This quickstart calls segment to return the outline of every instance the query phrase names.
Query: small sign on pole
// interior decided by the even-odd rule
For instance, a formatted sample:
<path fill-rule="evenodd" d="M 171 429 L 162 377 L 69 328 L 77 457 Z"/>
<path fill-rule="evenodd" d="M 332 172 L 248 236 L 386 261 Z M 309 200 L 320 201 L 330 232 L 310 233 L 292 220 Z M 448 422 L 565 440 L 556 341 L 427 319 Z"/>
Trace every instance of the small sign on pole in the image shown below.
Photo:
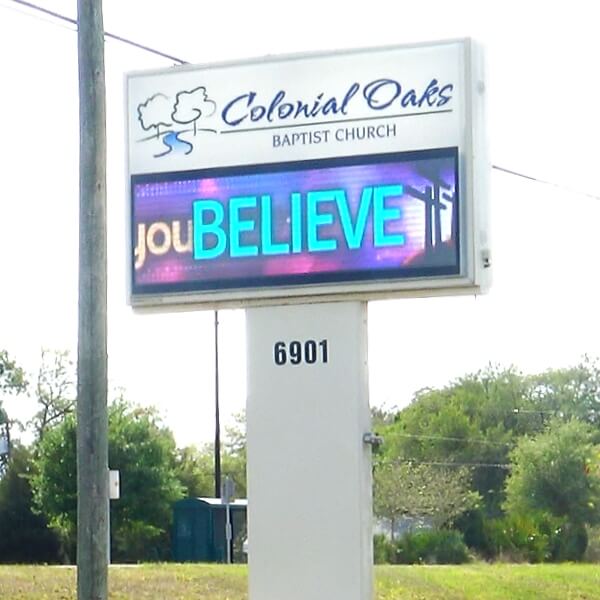
<path fill-rule="evenodd" d="M 110 511 L 110 500 L 116 500 L 120 499 L 120 470 L 109 470 L 109 483 L 108 487 L 109 491 L 108 502 L 108 521 L 107 532 L 108 536 L 107 549 L 108 563 L 110 566 L 111 560 L 111 542 L 110 544 L 111 536 Z"/>
<path fill-rule="evenodd" d="M 109 470 L 109 500 L 116 500 L 120 499 L 120 472 L 117 470 Z"/>
<path fill-rule="evenodd" d="M 227 564 L 232 564 L 232 544 L 233 536 L 230 505 L 235 495 L 235 483 L 231 477 L 227 476 L 223 482 L 222 486 L 221 501 L 226 507 L 225 537 L 226 543 L 226 554 Z"/>
<path fill-rule="evenodd" d="M 228 504 L 232 501 L 235 496 L 235 483 L 233 479 L 228 475 L 223 482 L 222 486 L 221 495 L 221 500 L 223 504 Z"/>

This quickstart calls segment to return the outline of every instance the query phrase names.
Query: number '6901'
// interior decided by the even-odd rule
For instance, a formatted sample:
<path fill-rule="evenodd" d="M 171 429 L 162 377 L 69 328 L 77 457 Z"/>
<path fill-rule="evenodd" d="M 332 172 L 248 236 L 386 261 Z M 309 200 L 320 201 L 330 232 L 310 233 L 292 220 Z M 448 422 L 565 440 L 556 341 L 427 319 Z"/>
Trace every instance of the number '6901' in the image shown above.
<path fill-rule="evenodd" d="M 283 341 L 279 341 L 274 344 L 273 353 L 274 361 L 276 365 L 281 366 L 286 365 L 288 362 L 293 365 L 305 364 L 328 363 L 328 339 L 319 341 L 311 340 L 307 340 L 303 342 L 296 340 L 287 343 Z"/>

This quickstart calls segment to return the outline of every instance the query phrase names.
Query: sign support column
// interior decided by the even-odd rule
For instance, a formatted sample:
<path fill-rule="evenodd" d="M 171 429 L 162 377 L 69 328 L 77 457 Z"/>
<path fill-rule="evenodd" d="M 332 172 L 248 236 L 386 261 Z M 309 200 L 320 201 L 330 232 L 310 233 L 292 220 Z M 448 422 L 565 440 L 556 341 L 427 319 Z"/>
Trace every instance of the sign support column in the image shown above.
<path fill-rule="evenodd" d="M 247 309 L 248 400 L 247 409 L 249 568 L 249 598 L 255 600 L 368 600 L 372 597 L 372 543 L 371 450 L 362 438 L 370 429 L 367 363 L 367 303 L 347 302 Z"/>

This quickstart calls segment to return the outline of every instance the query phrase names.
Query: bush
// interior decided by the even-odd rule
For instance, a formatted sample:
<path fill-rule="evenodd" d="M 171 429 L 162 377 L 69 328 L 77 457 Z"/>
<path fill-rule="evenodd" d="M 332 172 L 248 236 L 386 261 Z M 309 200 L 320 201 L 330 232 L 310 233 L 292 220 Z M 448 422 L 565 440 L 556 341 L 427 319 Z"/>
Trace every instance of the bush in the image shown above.
<path fill-rule="evenodd" d="M 540 530 L 540 524 L 532 516 L 508 516 L 490 522 L 485 528 L 489 538 L 488 546 L 492 551 L 494 557 L 502 556 L 516 562 L 523 562 L 538 563 L 543 562 L 551 558 L 550 536 Z"/>
<path fill-rule="evenodd" d="M 579 561 L 583 560 L 588 544 L 588 537 L 586 529 L 583 524 L 566 524 L 556 528 L 555 536 L 553 540 L 552 555 L 552 559 L 557 562 L 566 561 Z"/>
<path fill-rule="evenodd" d="M 484 532 L 485 542 L 481 550 L 485 557 L 489 559 L 505 558 L 511 561 L 536 563 L 550 561 L 574 561 L 582 559 L 587 543 L 585 528 L 571 525 L 565 525 L 563 521 L 546 513 L 524 515 L 511 515 L 498 519 L 489 520 L 484 522 Z"/>
<path fill-rule="evenodd" d="M 60 563 L 60 545 L 57 536 L 47 526 L 47 522 L 43 515 L 35 514 L 32 510 L 32 494 L 30 485 L 31 455 L 29 450 L 18 445 L 14 450 L 6 475 L 0 480 L 0 563 Z"/>
<path fill-rule="evenodd" d="M 406 535 L 396 543 L 394 562 L 398 564 L 459 564 L 469 562 L 468 551 L 460 532 L 451 530 L 431 530 L 412 533 Z"/>
<path fill-rule="evenodd" d="M 596 526 L 589 531 L 588 540 L 588 546 L 585 553 L 584 558 L 587 562 L 591 562 L 600 563 L 600 526 Z"/>
<path fill-rule="evenodd" d="M 394 544 L 383 534 L 376 534 L 373 538 L 373 555 L 375 564 L 387 564 L 392 563 L 395 551 Z"/>
<path fill-rule="evenodd" d="M 454 528 L 462 534 L 467 547 L 485 555 L 487 551 L 487 542 L 484 525 L 485 521 L 485 516 L 482 508 L 478 508 L 464 513 L 454 521 Z"/>

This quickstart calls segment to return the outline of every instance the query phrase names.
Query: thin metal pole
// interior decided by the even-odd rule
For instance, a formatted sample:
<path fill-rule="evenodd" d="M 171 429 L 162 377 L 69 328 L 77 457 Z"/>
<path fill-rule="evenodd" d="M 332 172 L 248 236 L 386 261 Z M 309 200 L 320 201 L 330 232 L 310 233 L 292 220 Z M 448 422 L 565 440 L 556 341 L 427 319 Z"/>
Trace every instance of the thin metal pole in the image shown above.
<path fill-rule="evenodd" d="M 227 564 L 232 564 L 232 530 L 231 509 L 229 499 L 226 504 L 226 556 Z"/>
<path fill-rule="evenodd" d="M 79 284 L 79 305 L 77 411 L 78 528 L 77 533 L 77 599 L 82 600 L 107 600 L 108 594 L 108 501 L 107 339 L 106 209 L 106 126 L 103 21 L 101 0 L 78 0 L 78 52 L 79 76 L 80 156 Z"/>
<path fill-rule="evenodd" d="M 221 498 L 221 455 L 220 432 L 220 420 L 219 397 L 219 369 L 218 336 L 218 311 L 214 310 L 214 336 L 215 358 L 215 431 L 214 454 L 214 470 L 215 498 Z"/>

